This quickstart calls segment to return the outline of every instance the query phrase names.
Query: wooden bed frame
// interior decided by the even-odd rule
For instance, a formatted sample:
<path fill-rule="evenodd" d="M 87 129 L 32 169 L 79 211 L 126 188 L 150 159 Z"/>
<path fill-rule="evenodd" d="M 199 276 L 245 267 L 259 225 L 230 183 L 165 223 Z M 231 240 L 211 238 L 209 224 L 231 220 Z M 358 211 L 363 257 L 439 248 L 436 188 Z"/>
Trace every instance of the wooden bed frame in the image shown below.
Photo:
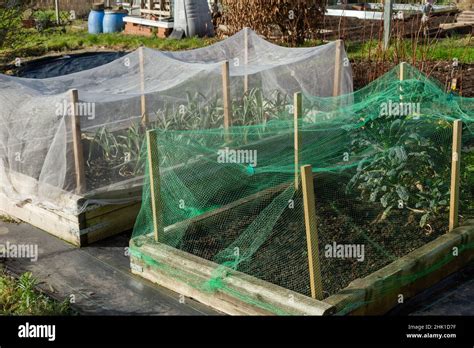
<path fill-rule="evenodd" d="M 19 202 L 0 193 L 0 212 L 21 220 L 41 229 L 76 246 L 83 246 L 119 233 L 132 229 L 141 206 L 141 185 L 126 189 L 119 186 L 125 183 L 118 183 L 90 192 L 86 195 L 75 194 L 51 186 L 47 189 L 58 197 L 61 206 L 82 208 L 86 199 L 100 199 L 129 198 L 131 202 L 122 204 L 90 205 L 77 214 L 69 213 L 63 210 L 55 209 L 42 204 L 36 204 L 28 200 Z M 15 187 L 37 187 L 38 181 L 26 175 L 11 171 L 7 174 Z M 136 178 L 135 181 L 139 182 L 141 178 Z"/>

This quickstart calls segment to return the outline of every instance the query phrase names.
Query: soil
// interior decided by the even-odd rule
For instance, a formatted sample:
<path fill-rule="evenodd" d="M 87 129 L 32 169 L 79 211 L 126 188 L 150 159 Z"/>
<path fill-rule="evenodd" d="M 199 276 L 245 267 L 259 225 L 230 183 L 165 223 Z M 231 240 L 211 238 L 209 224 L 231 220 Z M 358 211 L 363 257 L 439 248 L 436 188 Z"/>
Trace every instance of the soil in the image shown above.
<path fill-rule="evenodd" d="M 85 168 L 85 172 L 86 182 L 88 190 L 92 190 L 102 188 L 108 186 L 113 183 L 126 180 L 128 177 L 121 176 L 118 169 L 111 169 L 112 164 L 103 158 L 97 158 L 88 162 Z M 123 162 L 119 163 L 117 160 L 117 164 L 122 164 Z"/>
<path fill-rule="evenodd" d="M 124 164 L 125 160 L 123 157 L 106 160 L 104 156 L 104 151 L 98 149 L 96 145 L 95 150 L 89 160 L 90 153 L 89 153 L 91 144 L 90 140 L 83 138 L 83 155 L 86 161 L 85 170 L 86 185 L 88 190 L 89 191 L 102 188 L 110 185 L 116 183 L 130 179 L 136 176 L 133 172 L 134 168 L 133 163 L 129 165 Z"/>
<path fill-rule="evenodd" d="M 315 182 L 320 188 L 316 193 L 316 204 L 321 272 L 325 297 L 336 293 L 357 278 L 364 277 L 442 235 L 447 229 L 447 217 L 443 216 L 423 229 L 419 225 L 419 215 L 413 215 L 404 210 L 395 210 L 385 221 L 378 221 L 379 213 L 384 210 L 380 205 L 367 203 L 346 195 L 340 189 L 341 185 L 337 180 L 331 179 L 323 184 L 321 178 L 316 177 Z M 286 209 L 267 237 L 263 229 L 256 232 L 262 234 L 263 244 L 246 260 L 239 264 L 238 270 L 270 282 L 310 296 L 307 249 L 301 200 L 297 199 L 296 209 Z M 206 259 L 215 261 L 216 255 L 222 250 L 230 246 L 235 239 L 247 233 L 250 241 L 255 237 L 255 233 L 245 231 L 260 213 L 266 202 L 260 202 L 236 212 L 227 213 L 216 219 L 191 226 L 186 233 L 179 248 L 185 251 Z M 339 258 L 325 253 L 328 247 L 334 244 L 364 245 L 364 261 L 359 261 L 355 258 Z M 246 249 L 242 248 L 239 255 L 245 258 Z"/>
<path fill-rule="evenodd" d="M 351 17 L 325 16 L 322 27 L 324 30 L 321 35 L 323 40 L 331 41 L 338 39 L 342 39 L 346 41 L 359 42 L 370 40 L 377 40 L 383 37 L 384 23 L 380 20 L 374 20 L 362 19 Z M 423 15 L 419 14 L 403 20 L 395 20 L 392 24 L 392 30 L 396 35 L 408 38 L 417 37 L 423 32 L 421 19 Z M 452 34 L 448 31 L 439 30 L 440 24 L 451 23 L 456 22 L 456 11 L 443 13 L 431 15 L 427 25 L 427 32 L 430 37 L 442 37 Z M 469 34 L 469 30 L 456 30 L 460 34 Z"/>
<path fill-rule="evenodd" d="M 465 97 L 474 97 L 474 63 L 468 64 L 459 62 L 458 67 L 453 68 L 453 61 L 426 61 L 423 65 L 417 64 L 414 65 L 428 76 L 437 80 L 444 86 L 446 91 L 449 91 L 449 86 L 453 78 L 457 78 L 457 89 L 456 93 Z M 377 78 L 381 76 L 396 66 L 399 62 L 379 62 L 363 60 L 361 61 L 351 61 L 352 66 L 354 90 L 358 90 L 365 86 Z"/>

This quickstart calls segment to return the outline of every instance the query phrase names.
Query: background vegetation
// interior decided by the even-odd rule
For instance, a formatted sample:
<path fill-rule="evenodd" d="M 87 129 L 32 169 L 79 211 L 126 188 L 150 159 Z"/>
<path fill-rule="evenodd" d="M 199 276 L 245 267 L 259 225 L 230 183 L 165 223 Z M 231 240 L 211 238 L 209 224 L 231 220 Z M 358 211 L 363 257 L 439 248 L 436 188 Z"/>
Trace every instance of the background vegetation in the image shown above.
<path fill-rule="evenodd" d="M 71 315 L 73 313 L 67 301 L 59 302 L 50 298 L 36 290 L 37 280 L 33 277 L 31 273 L 24 273 L 17 280 L 0 269 L 0 315 Z"/>

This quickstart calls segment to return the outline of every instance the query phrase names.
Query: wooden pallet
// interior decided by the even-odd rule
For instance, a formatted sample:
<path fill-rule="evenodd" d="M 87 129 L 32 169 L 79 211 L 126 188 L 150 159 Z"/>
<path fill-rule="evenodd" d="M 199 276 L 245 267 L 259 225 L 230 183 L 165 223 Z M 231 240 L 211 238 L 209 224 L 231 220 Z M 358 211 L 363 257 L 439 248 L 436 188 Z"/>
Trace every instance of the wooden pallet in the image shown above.
<path fill-rule="evenodd" d="M 130 203 L 122 204 L 90 205 L 78 214 L 69 213 L 64 210 L 54 209 L 42 204 L 35 204 L 30 200 L 19 202 L 0 194 L 0 212 L 16 218 L 43 230 L 76 246 L 81 247 L 122 232 L 132 229 L 141 206 L 141 186 L 125 189 L 116 184 L 100 190 L 95 191 L 85 196 L 78 195 L 52 187 L 48 188 L 59 198 L 57 202 L 65 207 L 82 207 L 85 201 L 92 198 L 99 199 L 130 198 Z M 22 174 L 10 171 L 9 176 L 15 187 L 36 187 L 37 180 Z"/>
<path fill-rule="evenodd" d="M 143 15 L 149 15 L 161 17 L 170 17 L 172 16 L 171 11 L 171 7 L 170 0 L 161 0 L 157 1 L 153 0 L 145 0 L 147 1 L 142 1 L 140 12 Z"/>

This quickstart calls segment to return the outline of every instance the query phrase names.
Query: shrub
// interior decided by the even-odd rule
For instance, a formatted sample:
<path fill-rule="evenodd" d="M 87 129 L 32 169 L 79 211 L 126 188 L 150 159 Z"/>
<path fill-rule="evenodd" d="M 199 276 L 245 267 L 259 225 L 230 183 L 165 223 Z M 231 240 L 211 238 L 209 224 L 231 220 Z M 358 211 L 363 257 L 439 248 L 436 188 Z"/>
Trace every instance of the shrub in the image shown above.
<path fill-rule="evenodd" d="M 279 31 L 287 43 L 294 45 L 301 44 L 307 39 L 313 39 L 317 37 L 317 30 L 322 21 L 324 14 L 324 2 L 321 0 L 309 0 L 305 1 L 297 0 L 222 0 L 223 11 L 219 23 L 227 25 L 230 29 L 230 33 L 234 33 L 245 27 L 250 27 L 258 33 L 267 37 L 274 36 L 275 31 Z"/>

